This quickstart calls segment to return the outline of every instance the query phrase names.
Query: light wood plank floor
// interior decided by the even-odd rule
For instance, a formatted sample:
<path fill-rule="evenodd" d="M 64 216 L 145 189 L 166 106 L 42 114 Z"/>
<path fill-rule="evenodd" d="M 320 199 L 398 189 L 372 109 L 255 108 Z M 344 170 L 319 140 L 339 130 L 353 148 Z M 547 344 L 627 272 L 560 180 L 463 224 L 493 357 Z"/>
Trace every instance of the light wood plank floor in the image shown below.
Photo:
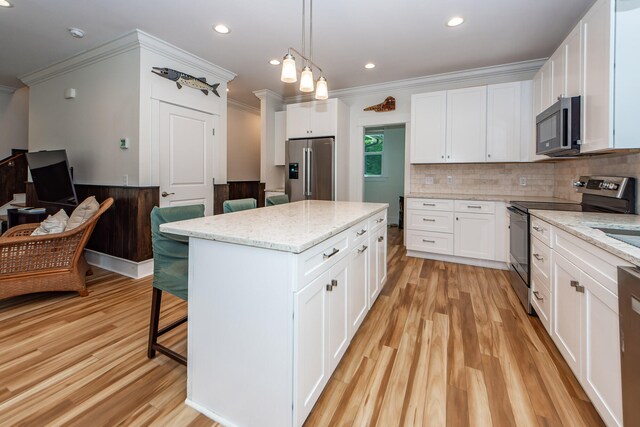
<path fill-rule="evenodd" d="M 526 316 L 502 271 L 429 261 L 406 257 L 398 229 L 389 229 L 389 280 L 308 419 L 306 426 L 394 426 L 398 425 L 557 426 L 603 425 L 600 418 L 537 319 Z M 151 293 L 151 279 L 134 280 L 102 271 L 89 279 L 89 297 L 82 298 L 70 293 L 37 294 L 0 301 L 0 425 L 55 425 L 105 426 L 126 425 L 212 426 L 218 425 L 185 405 L 186 368 L 161 355 L 150 361 L 145 354 Z M 168 322 L 186 313 L 184 302 L 168 296 L 162 306 Z M 186 327 L 180 327 L 163 340 L 183 353 L 186 349 Z"/>

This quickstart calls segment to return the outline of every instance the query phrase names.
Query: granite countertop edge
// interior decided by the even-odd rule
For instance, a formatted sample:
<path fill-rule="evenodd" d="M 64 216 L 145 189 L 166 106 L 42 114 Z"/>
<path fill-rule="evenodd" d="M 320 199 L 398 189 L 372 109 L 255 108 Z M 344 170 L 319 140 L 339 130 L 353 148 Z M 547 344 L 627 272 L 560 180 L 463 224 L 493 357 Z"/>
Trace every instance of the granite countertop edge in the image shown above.
<path fill-rule="evenodd" d="M 557 203 L 580 203 L 571 200 L 547 196 L 497 195 L 481 194 L 437 193 L 419 193 L 413 192 L 405 195 L 406 198 L 421 198 L 432 199 L 455 200 L 495 201 L 507 202 L 512 201 L 552 202 Z"/>

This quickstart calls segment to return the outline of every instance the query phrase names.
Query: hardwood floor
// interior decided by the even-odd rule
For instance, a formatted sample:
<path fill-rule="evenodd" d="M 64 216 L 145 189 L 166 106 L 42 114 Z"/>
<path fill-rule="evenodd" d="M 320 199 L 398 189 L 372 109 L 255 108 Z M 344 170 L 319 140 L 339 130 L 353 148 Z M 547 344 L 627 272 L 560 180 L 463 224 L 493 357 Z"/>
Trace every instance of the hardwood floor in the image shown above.
<path fill-rule="evenodd" d="M 364 322 L 307 421 L 306 426 L 393 426 L 397 425 L 528 426 L 592 426 L 604 425 L 537 319 L 526 316 L 502 271 L 464 266 L 406 257 L 398 229 L 390 228 L 389 233 L 389 278 L 385 288 Z M 94 426 L 137 425 L 214 426 L 218 425 L 185 405 L 186 368 L 167 357 L 145 358 L 151 296 L 151 279 L 134 280 L 106 272 L 99 272 L 89 280 L 89 297 L 82 298 L 70 293 L 26 296 L 0 301 L 0 425 L 89 425 Z M 185 314 L 186 304 L 168 295 L 163 300 L 163 318 L 166 323 Z M 182 326 L 163 337 L 165 343 L 181 352 L 186 352 L 186 327 Z"/>

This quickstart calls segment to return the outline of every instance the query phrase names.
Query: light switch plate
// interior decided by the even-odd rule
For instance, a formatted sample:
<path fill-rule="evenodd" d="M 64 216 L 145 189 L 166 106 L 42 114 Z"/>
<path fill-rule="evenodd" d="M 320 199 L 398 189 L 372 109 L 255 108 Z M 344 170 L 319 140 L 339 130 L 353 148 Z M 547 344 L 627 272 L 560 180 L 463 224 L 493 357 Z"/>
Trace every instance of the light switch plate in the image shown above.
<path fill-rule="evenodd" d="M 434 178 L 431 176 L 429 176 L 425 178 L 425 184 L 431 185 L 434 184 Z"/>
<path fill-rule="evenodd" d="M 527 178 L 523 176 L 521 176 L 520 179 L 520 186 L 527 186 Z"/>
<path fill-rule="evenodd" d="M 128 149 L 129 147 L 129 138 L 123 137 L 125 138 L 120 138 L 120 149 Z"/>

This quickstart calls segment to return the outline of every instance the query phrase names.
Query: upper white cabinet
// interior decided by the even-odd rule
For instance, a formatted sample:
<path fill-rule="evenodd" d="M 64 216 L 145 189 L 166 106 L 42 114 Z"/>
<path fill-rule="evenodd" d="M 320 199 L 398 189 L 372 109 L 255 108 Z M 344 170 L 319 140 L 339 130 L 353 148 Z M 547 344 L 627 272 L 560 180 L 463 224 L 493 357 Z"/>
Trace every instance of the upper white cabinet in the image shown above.
<path fill-rule="evenodd" d="M 285 166 L 285 155 L 286 133 L 286 111 L 275 112 L 275 130 L 274 141 L 275 145 L 274 150 L 274 166 Z"/>
<path fill-rule="evenodd" d="M 576 26 L 563 43 L 565 57 L 564 60 L 564 74 L 563 74 L 565 90 L 564 95 L 568 97 L 578 96 L 581 94 L 582 76 L 582 49 L 581 26 Z"/>
<path fill-rule="evenodd" d="M 552 65 L 550 86 L 551 90 L 550 102 L 551 104 L 555 103 L 558 98 L 564 96 L 565 92 L 565 53 L 564 45 L 561 45 L 552 56 L 550 59 Z"/>
<path fill-rule="evenodd" d="M 410 155 L 412 163 L 434 163 L 445 162 L 446 148 L 447 100 L 447 91 L 441 91 L 415 95 L 411 98 L 411 150 Z"/>
<path fill-rule="evenodd" d="M 528 160 L 528 150 L 522 150 L 522 144 L 531 145 L 531 116 L 532 102 L 531 81 L 526 81 L 412 95 L 411 124 L 410 162 L 415 164 L 424 163 L 443 163 L 515 162 Z"/>
<path fill-rule="evenodd" d="M 337 105 L 338 101 L 336 98 L 322 101 L 314 101 L 287 105 L 286 130 L 287 139 L 298 138 L 307 138 L 329 136 L 335 136 L 337 131 L 338 123 L 337 117 L 338 111 Z"/>
<path fill-rule="evenodd" d="M 489 85 L 487 89 L 487 125 L 486 160 L 490 162 L 517 162 L 521 160 L 521 114 L 522 82 L 516 82 L 494 85 Z"/>
<path fill-rule="evenodd" d="M 487 90 L 486 86 L 447 91 L 447 124 L 446 153 L 447 161 L 460 163 L 471 162 L 485 162 L 486 150 Z"/>
<path fill-rule="evenodd" d="M 541 70 L 541 96 L 540 111 L 544 111 L 544 110 L 552 105 L 553 81 L 553 62 L 550 58 L 543 66 Z"/>

